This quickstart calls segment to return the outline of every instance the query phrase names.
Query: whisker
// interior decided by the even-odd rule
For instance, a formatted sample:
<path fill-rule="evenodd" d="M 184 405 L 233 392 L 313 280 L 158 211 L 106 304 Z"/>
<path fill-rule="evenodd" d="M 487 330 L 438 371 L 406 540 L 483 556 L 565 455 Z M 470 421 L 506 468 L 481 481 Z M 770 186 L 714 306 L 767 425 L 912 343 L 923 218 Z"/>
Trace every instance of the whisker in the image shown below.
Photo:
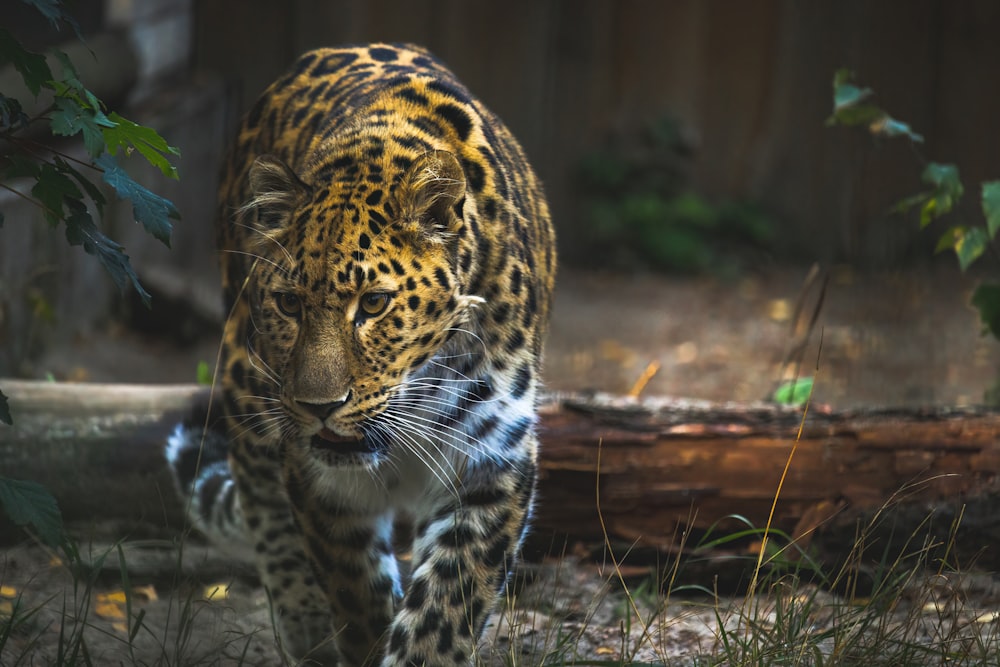
<path fill-rule="evenodd" d="M 419 427 L 406 421 L 401 415 L 395 415 L 384 412 L 375 418 L 381 424 L 387 426 L 396 426 L 390 432 L 397 438 L 396 442 L 411 450 L 425 465 L 442 487 L 450 489 L 454 495 L 458 495 L 453 479 L 457 476 L 457 472 L 448 457 L 434 456 L 421 441 L 425 440 L 434 441 L 428 438 L 429 433 L 422 432 Z"/>
<path fill-rule="evenodd" d="M 252 416 L 244 419 L 233 426 L 239 428 L 239 430 L 235 430 L 234 437 L 240 437 L 250 432 L 259 433 L 261 436 L 266 437 L 282 430 L 283 426 L 287 424 L 287 420 L 284 415 L 278 415 L 252 424 Z M 254 427 L 259 425 L 259 429 Z"/>
<path fill-rule="evenodd" d="M 282 273 L 286 278 L 289 274 L 289 269 L 283 267 L 274 261 L 257 254 L 245 251 L 230 249 L 222 249 L 222 252 L 250 257 L 256 260 L 269 264 Z"/>
<path fill-rule="evenodd" d="M 459 452 L 465 451 L 464 445 L 476 453 L 489 456 L 495 456 L 504 461 L 508 460 L 505 455 L 490 448 L 487 443 L 479 439 L 471 437 L 466 431 L 408 411 L 404 415 L 392 415 L 405 419 L 407 425 L 423 428 L 432 440 Z M 421 423 L 417 424 L 407 420 L 414 420 Z M 391 412 L 387 410 L 383 415 Z"/>
<path fill-rule="evenodd" d="M 451 331 L 457 333 L 463 333 L 468 335 L 481 345 L 484 354 L 488 352 L 488 347 L 485 341 L 474 331 L 460 327 L 450 327 L 445 329 L 445 331 Z"/>
<path fill-rule="evenodd" d="M 280 388 L 281 382 L 277 374 L 256 351 L 248 340 L 246 345 L 248 352 L 248 360 L 253 368 L 263 375 L 274 384 Z M 255 363 L 255 359 L 260 363 L 262 367 L 260 367 Z"/>
<path fill-rule="evenodd" d="M 458 389 L 451 387 L 440 385 L 426 381 L 412 381 L 406 384 L 406 389 L 413 391 L 408 391 L 403 395 L 427 398 L 433 398 L 430 395 L 421 393 L 422 391 L 441 393 L 475 404 L 485 404 L 497 402 L 509 396 L 510 392 L 490 397 L 485 399 L 474 397 L 475 391 L 471 389 Z"/>
<path fill-rule="evenodd" d="M 233 221 L 234 226 L 240 227 L 262 236 L 267 240 L 271 242 L 279 248 L 285 256 L 290 265 L 294 265 L 293 257 L 280 241 L 264 231 L 252 225 L 248 225 L 237 220 Z"/>

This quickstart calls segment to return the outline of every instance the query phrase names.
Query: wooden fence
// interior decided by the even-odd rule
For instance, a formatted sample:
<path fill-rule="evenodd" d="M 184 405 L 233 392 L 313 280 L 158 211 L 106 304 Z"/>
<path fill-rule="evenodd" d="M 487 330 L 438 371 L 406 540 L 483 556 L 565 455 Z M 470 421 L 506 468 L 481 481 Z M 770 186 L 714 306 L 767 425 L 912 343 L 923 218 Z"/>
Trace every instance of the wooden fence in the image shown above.
<path fill-rule="evenodd" d="M 990 0 L 818 1 L 764 0 L 506 0 L 502 2 L 459 0 L 287 0 L 277 3 L 258 0 L 217 0 L 196 4 L 196 63 L 240 82 L 239 106 L 244 106 L 300 52 L 315 46 L 375 40 L 420 42 L 433 50 L 514 129 L 548 185 L 565 257 L 581 259 L 573 228 L 581 213 L 572 173 L 582 154 L 600 145 L 611 133 L 627 133 L 656 115 L 674 114 L 697 146 L 692 185 L 705 196 L 757 199 L 778 221 L 777 251 L 803 261 L 838 258 L 878 265 L 908 255 L 924 256 L 933 238 L 919 234 L 913 221 L 885 220 L 886 209 L 896 200 L 919 189 L 920 162 L 903 142 L 873 142 L 861 132 L 823 126 L 831 107 L 831 81 L 834 70 L 847 66 L 878 93 L 878 101 L 927 138 L 921 152 L 929 159 L 958 163 L 968 186 L 967 207 L 974 212 L 980 179 L 1000 177 L 1000 40 L 995 39 L 1000 4 Z"/>

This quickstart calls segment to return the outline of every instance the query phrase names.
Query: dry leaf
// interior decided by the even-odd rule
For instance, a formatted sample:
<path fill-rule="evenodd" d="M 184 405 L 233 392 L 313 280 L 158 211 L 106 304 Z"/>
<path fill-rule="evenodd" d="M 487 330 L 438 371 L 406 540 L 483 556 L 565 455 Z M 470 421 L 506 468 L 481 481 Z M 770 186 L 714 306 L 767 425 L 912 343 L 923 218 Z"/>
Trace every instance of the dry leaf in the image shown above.
<path fill-rule="evenodd" d="M 100 617 L 106 619 L 125 619 L 125 614 L 124 610 L 118 603 L 112 602 L 99 602 L 95 604 L 94 612 Z"/>
<path fill-rule="evenodd" d="M 125 619 L 124 605 L 126 601 L 126 595 L 124 591 L 119 590 L 106 593 L 100 593 L 96 595 L 95 613 L 102 618 L 107 619 Z"/>
<path fill-rule="evenodd" d="M 784 299 L 772 299 L 768 305 L 768 315 L 770 319 L 779 322 L 787 321 L 791 316 L 791 310 L 788 300 Z"/>
<path fill-rule="evenodd" d="M 228 598 L 229 592 L 228 584 L 216 584 L 207 586 L 204 588 L 202 597 L 206 600 L 224 600 Z"/>
<path fill-rule="evenodd" d="M 151 602 L 158 600 L 158 596 L 153 585 L 148 585 L 144 586 L 133 587 L 133 595 L 141 598 L 146 601 Z"/>
<path fill-rule="evenodd" d="M 127 601 L 127 596 L 123 590 L 119 590 L 106 593 L 101 593 L 97 595 L 98 602 L 118 603 L 123 604 Z"/>
<path fill-rule="evenodd" d="M 629 395 L 633 397 L 638 397 L 649 381 L 656 373 L 660 367 L 660 362 L 654 360 L 648 364 L 645 370 L 635 383 L 629 392 Z"/>

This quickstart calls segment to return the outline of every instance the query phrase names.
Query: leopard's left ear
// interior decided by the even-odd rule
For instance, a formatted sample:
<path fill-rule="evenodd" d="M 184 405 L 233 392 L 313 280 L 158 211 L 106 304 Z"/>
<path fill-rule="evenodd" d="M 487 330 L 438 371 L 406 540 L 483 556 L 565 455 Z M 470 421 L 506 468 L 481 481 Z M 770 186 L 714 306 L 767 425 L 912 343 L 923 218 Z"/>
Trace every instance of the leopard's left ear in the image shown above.
<path fill-rule="evenodd" d="M 438 150 L 425 153 L 416 159 L 406 172 L 397 190 L 396 201 L 399 207 L 399 221 L 405 231 L 411 232 L 422 239 L 443 243 L 454 237 L 464 223 L 460 213 L 466 190 L 465 174 L 454 154 L 447 151 Z"/>
<path fill-rule="evenodd" d="M 246 210 L 257 210 L 257 224 L 265 231 L 274 231 L 282 229 L 287 225 L 295 208 L 307 200 L 311 190 L 307 184 L 300 180 L 290 167 L 274 155 L 266 154 L 256 158 L 249 171 L 249 179 L 254 198 L 245 206 Z"/>

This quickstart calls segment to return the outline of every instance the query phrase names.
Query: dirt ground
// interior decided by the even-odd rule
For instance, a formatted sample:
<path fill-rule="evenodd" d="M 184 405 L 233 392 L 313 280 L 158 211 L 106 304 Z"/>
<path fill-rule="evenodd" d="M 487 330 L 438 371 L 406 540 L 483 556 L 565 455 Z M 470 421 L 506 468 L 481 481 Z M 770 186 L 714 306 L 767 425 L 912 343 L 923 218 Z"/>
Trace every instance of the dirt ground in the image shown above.
<path fill-rule="evenodd" d="M 805 283 L 810 267 L 774 269 L 736 278 L 603 274 L 566 270 L 560 274 L 546 355 L 547 388 L 554 391 L 598 390 L 621 393 L 631 391 L 646 371 L 656 369 L 642 392 L 723 401 L 767 400 L 783 377 L 795 375 L 795 363 L 782 363 L 802 339 L 800 376 L 816 376 L 814 400 L 840 408 L 856 406 L 960 405 L 979 404 L 1000 373 L 1000 342 L 980 335 L 978 316 L 967 303 L 977 281 L 949 264 L 903 272 L 859 273 L 847 267 L 831 267 L 824 300 L 814 327 L 807 327 L 820 291 L 819 282 Z M 35 376 L 64 380 L 166 383 L 195 381 L 197 362 L 215 360 L 217 340 L 210 332 L 180 346 L 166 338 L 138 335 L 114 323 L 99 331 L 79 333 L 72 344 L 52 350 L 34 364 Z"/>
<path fill-rule="evenodd" d="M 1000 343 L 981 336 L 976 314 L 966 305 L 975 281 L 949 266 L 919 271 L 862 275 L 844 267 L 833 267 L 819 317 L 811 331 L 807 325 L 819 293 L 818 282 L 803 287 L 808 268 L 777 269 L 733 279 L 611 275 L 564 271 L 560 279 L 546 358 L 547 387 L 553 391 L 601 390 L 741 401 L 769 398 L 782 378 L 795 374 L 795 363 L 783 364 L 789 352 L 799 349 L 802 376 L 816 375 L 814 400 L 834 407 L 980 403 L 1000 370 Z M 36 545 L 24 544 L 0 552 L 0 626 L 13 609 L 41 609 L 0 644 L 0 665 L 55 665 L 59 643 L 65 643 L 67 613 L 86 629 L 86 646 L 93 664 L 195 665 L 210 664 L 270 665 L 278 662 L 265 596 L 249 569 L 236 566 L 189 538 L 180 557 L 177 537 L 158 528 L 121 535 L 114 527 L 98 524 L 75 528 L 91 564 L 116 541 L 125 538 L 130 610 L 120 595 L 125 587 L 116 550 L 82 579 L 92 586 L 75 585 L 64 563 Z M 483 664 L 537 665 L 569 646 L 589 664 L 619 664 L 625 658 L 690 665 L 697 655 L 719 651 L 718 629 L 742 599 L 709 600 L 700 595 L 676 596 L 662 608 L 651 602 L 656 632 L 643 632 L 627 601 L 608 564 L 568 558 L 524 565 L 521 575 L 530 582 L 519 589 L 518 602 L 496 618 L 486 634 Z M 116 323 L 101 331 L 80 333 L 71 346 L 53 350 L 36 363 L 37 375 L 73 380 L 131 382 L 192 382 L 198 362 L 214 360 L 217 345 L 210 334 L 181 346 L 166 339 L 139 335 Z M 1000 596 L 989 577 L 971 606 L 976 610 L 996 609 Z M 795 317 L 800 300 L 805 312 Z"/>

